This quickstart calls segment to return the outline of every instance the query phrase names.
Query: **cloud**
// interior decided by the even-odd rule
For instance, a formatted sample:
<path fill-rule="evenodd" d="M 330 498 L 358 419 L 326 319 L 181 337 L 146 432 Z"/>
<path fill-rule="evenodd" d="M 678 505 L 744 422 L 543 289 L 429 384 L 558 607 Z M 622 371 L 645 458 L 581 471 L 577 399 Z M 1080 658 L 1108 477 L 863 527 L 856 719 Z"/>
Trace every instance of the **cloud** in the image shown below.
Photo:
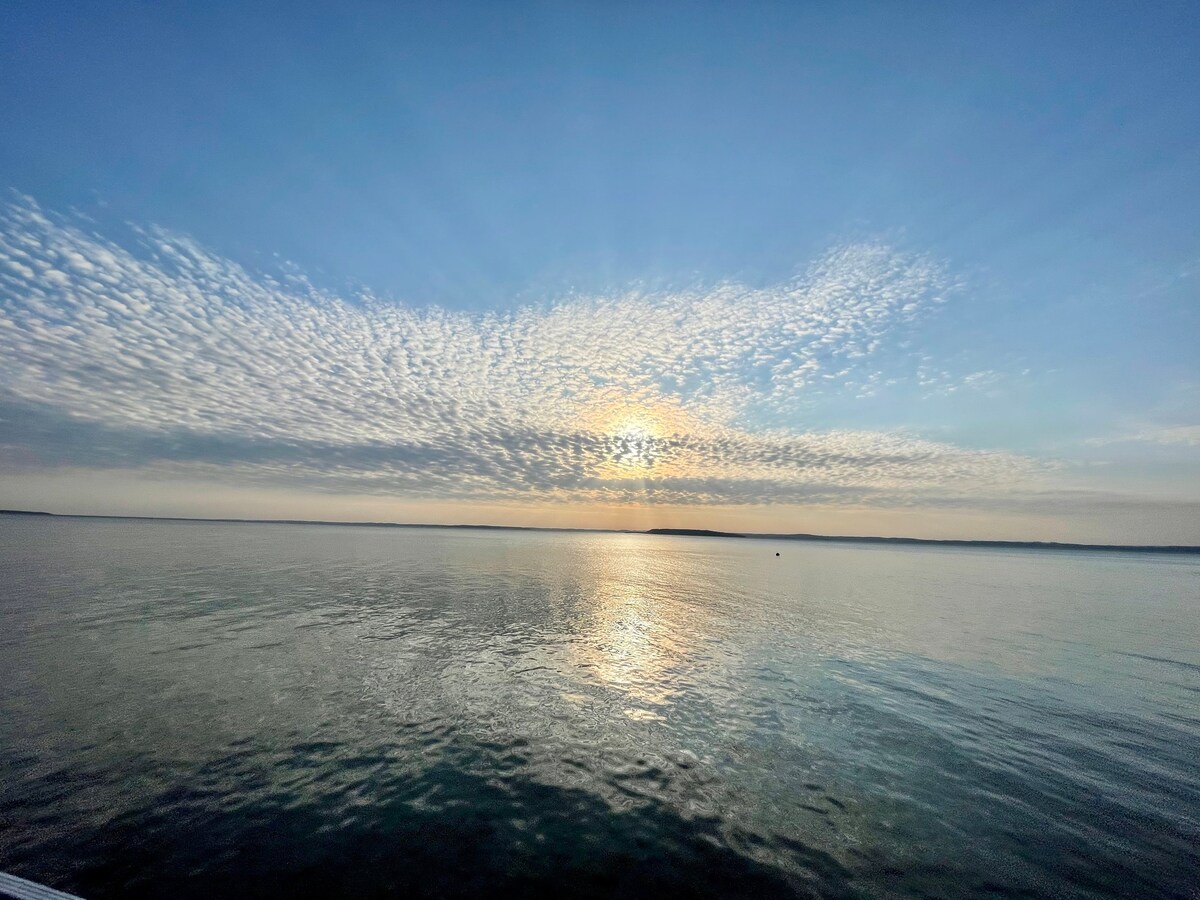
<path fill-rule="evenodd" d="M 199 472 L 213 478 L 423 497 L 719 504 L 892 502 L 984 495 L 1036 477 L 1040 466 L 1014 454 L 964 449 L 907 435 L 859 431 L 806 432 L 795 420 L 802 398 L 839 382 L 852 386 L 873 378 L 869 360 L 942 302 L 955 285 L 942 266 L 877 243 L 832 249 L 792 282 L 761 289 L 728 283 L 675 292 L 630 291 L 476 314 L 390 302 L 368 294 L 344 298 L 318 289 L 297 273 L 256 274 L 161 229 L 137 229 L 125 246 L 21 199 L 0 210 L 0 443 L 8 469 L 84 466 Z"/>
<path fill-rule="evenodd" d="M 1097 446 L 1126 443 L 1142 443 L 1169 446 L 1200 447 L 1200 425 L 1183 425 L 1185 426 L 1152 427 L 1105 437 L 1089 439 L 1087 443 Z"/>

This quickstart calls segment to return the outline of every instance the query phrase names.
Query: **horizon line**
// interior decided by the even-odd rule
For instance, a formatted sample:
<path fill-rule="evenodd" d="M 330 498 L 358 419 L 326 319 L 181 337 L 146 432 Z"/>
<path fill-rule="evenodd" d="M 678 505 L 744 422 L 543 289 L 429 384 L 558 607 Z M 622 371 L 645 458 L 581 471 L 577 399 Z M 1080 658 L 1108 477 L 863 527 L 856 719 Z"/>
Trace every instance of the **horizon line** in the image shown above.
<path fill-rule="evenodd" d="M 1200 554 L 1200 545 L 1141 545 L 1101 544 L 1049 541 L 1031 541 L 922 538 L 899 536 L 830 535 L 798 532 L 788 533 L 733 532 L 705 529 L 681 528 L 628 529 L 465 523 L 418 523 L 300 519 L 264 519 L 258 518 L 59 513 L 38 510 L 0 509 L 0 516 L 64 518 L 115 519 L 121 520 L 241 524 L 337 526 L 391 528 L 424 528 L 528 531 L 669 536 L 712 537 L 719 538 L 944 546 L 957 547 L 993 547 L 997 548 L 1158 553 Z"/>

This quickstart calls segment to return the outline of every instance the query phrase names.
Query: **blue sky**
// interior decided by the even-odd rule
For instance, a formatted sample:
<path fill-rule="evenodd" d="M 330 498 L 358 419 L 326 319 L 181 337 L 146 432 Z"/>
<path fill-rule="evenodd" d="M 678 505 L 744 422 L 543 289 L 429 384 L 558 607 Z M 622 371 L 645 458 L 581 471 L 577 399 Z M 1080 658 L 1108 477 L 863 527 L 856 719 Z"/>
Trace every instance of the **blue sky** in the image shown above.
<path fill-rule="evenodd" d="M 636 525 L 712 523 L 742 528 L 1200 542 L 1200 321 L 1195 273 L 1200 262 L 1200 11 L 1193 3 L 1119 4 L 344 4 L 16 4 L 8 5 L 0 49 L 0 185 L 6 188 L 0 330 L 0 502 L 91 511 L 437 519 Z M 205 305 L 208 331 L 179 315 L 182 302 Z M 566 466 L 557 447 L 586 445 Z"/>

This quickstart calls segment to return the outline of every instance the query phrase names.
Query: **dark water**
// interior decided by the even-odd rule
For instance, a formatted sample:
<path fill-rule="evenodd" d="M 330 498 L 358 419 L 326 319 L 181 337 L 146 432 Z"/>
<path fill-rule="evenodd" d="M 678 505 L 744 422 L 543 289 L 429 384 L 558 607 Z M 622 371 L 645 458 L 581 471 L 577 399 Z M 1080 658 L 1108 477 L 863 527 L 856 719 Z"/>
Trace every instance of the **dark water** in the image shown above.
<path fill-rule="evenodd" d="M 91 897 L 347 896 L 492 894 L 960 897 L 1192 897 L 1200 861 L 1200 558 L 1094 553 L 868 547 L 674 537 L 0 518 L 0 868 Z"/>

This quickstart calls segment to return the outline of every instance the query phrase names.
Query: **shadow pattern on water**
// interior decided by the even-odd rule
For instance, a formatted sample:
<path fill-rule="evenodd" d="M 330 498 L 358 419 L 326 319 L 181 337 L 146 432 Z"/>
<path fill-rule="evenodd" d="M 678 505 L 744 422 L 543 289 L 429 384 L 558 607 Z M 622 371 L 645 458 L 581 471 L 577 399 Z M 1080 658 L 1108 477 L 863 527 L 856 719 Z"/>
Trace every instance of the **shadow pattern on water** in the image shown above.
<path fill-rule="evenodd" d="M 189 788 L 170 787 L 88 836 L 86 848 L 61 848 L 73 871 L 64 887 L 89 898 L 409 896 L 460 897 L 479 895 L 713 897 L 736 895 L 858 897 L 849 872 L 831 856 L 792 839 L 774 839 L 733 829 L 716 817 L 687 817 L 645 796 L 619 809 L 590 791 L 544 783 L 529 777 L 520 746 L 492 746 L 457 738 L 430 764 L 406 775 L 389 771 L 386 756 L 338 760 L 343 748 L 335 743 L 294 745 L 277 762 L 292 775 L 293 789 L 244 789 L 255 780 L 248 761 L 268 754 L 263 748 L 243 747 L 209 763 Z M 361 769 L 338 789 L 342 802 L 331 804 L 327 785 L 314 784 L 306 773 L 330 772 L 342 767 Z M 20 871 L 29 877 L 52 877 L 53 858 L 27 859 Z M 220 808 L 230 786 L 241 782 L 243 799 L 233 808 Z M 788 858 L 784 868 L 761 858 L 782 853 Z"/>

